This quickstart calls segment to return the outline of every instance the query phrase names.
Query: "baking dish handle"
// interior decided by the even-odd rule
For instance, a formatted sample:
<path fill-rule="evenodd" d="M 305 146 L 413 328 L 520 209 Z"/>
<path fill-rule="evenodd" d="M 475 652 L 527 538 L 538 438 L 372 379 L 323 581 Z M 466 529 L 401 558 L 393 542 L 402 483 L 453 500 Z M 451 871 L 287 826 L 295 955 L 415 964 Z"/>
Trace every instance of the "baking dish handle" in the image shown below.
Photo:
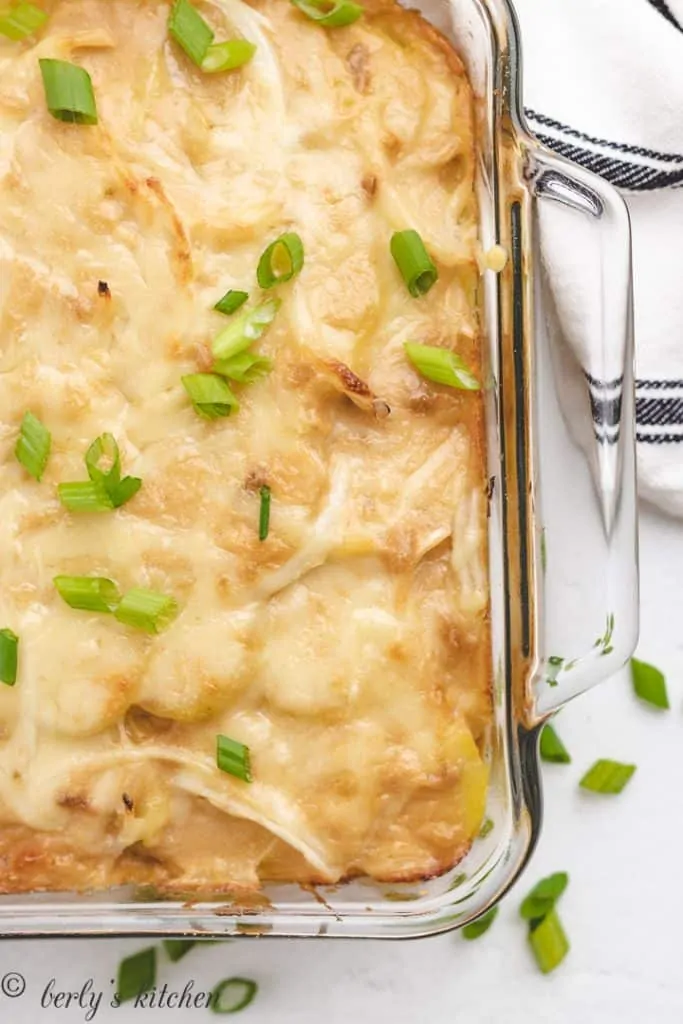
<path fill-rule="evenodd" d="M 637 512 L 635 468 L 631 238 L 628 210 L 621 196 L 602 179 L 534 145 L 528 149 L 527 175 L 531 193 L 532 258 L 536 269 L 533 294 L 535 348 L 533 369 L 536 435 L 533 440 L 537 470 L 535 560 L 538 601 L 538 658 L 534 684 L 535 717 L 540 720 L 570 699 L 618 670 L 633 652 L 638 634 Z"/>

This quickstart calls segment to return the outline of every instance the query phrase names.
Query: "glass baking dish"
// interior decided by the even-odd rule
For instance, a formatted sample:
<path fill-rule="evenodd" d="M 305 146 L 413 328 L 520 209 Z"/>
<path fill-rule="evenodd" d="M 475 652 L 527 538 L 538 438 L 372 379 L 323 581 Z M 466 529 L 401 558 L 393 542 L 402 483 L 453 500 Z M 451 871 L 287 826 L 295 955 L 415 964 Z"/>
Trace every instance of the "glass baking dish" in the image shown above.
<path fill-rule="evenodd" d="M 504 272 L 483 274 L 483 305 L 488 357 L 487 419 L 490 486 L 489 534 L 495 715 L 490 744 L 491 780 L 486 824 L 465 860 L 445 875 L 418 884 L 386 886 L 363 880 L 333 887 L 272 886 L 251 903 L 226 903 L 226 895 L 194 904 L 159 900 L 153 893 L 128 889 L 87 895 L 39 894 L 0 897 L 0 933 L 7 936 L 137 935 L 210 937 L 268 934 L 291 936 L 418 937 L 462 926 L 499 899 L 521 872 L 536 843 L 542 816 L 537 734 L 545 719 L 569 699 L 621 667 L 636 642 L 638 597 L 633 411 L 631 263 L 628 213 L 618 194 L 598 178 L 542 149 L 527 133 L 521 107 L 519 38 L 514 14 L 507 0 L 424 0 L 423 13 L 453 41 L 467 65 L 477 99 L 481 233 L 484 249 L 500 243 L 509 255 Z"/>

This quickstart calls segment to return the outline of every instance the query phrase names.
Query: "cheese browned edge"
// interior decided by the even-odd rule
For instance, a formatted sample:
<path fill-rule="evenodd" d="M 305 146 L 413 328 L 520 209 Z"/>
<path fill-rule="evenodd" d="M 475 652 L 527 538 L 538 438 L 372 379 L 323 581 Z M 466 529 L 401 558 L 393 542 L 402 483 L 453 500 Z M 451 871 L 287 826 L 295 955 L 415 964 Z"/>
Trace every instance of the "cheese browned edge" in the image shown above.
<path fill-rule="evenodd" d="M 481 825 L 487 785 L 484 751 L 491 717 L 483 403 L 480 395 L 429 384 L 408 363 L 402 346 L 409 340 L 454 348 L 481 378 L 473 103 L 464 69 L 454 50 L 419 14 L 376 0 L 354 26 L 326 32 L 284 0 L 217 0 L 197 5 L 221 39 L 242 35 L 258 44 L 254 61 L 232 74 L 203 75 L 167 37 L 168 4 L 157 0 L 48 0 L 49 22 L 36 40 L 0 43 L 0 623 L 20 635 L 20 669 L 16 687 L 0 686 L 0 891 L 100 889 L 125 882 L 150 883 L 165 894 L 254 891 L 265 881 L 333 882 L 360 875 L 394 882 L 438 875 L 462 858 Z M 210 340 L 226 322 L 211 306 L 231 286 L 257 297 L 255 269 L 260 252 L 283 230 L 297 230 L 305 245 L 302 274 L 277 290 L 282 309 L 257 349 L 275 362 L 270 376 L 239 391 L 240 413 L 211 423 L 194 414 L 180 376 L 210 367 Z M 107 576 L 122 587 L 148 586 L 177 597 L 182 613 L 162 635 L 150 637 L 106 617 L 72 610 L 58 597 L 51 579 L 59 573 Z M 115 434 L 126 472 L 142 477 L 142 491 L 122 509 L 102 515 L 72 516 L 56 501 L 57 482 L 85 478 L 83 457 L 88 444 L 105 430 Z M 62 124 L 47 113 L 38 58 L 57 57 L 83 65 L 92 77 L 99 113 L 97 127 Z M 439 282 L 421 299 L 411 298 L 388 252 L 392 231 L 417 228 L 439 269 Z M 12 455 L 21 417 L 30 408 L 53 432 L 53 453 L 41 483 L 32 480 Z M 251 786 L 216 770 L 214 745 L 219 732 L 249 744 L 255 777 Z M 265 543 L 258 540 L 258 486 L 272 488 L 271 530 Z"/>

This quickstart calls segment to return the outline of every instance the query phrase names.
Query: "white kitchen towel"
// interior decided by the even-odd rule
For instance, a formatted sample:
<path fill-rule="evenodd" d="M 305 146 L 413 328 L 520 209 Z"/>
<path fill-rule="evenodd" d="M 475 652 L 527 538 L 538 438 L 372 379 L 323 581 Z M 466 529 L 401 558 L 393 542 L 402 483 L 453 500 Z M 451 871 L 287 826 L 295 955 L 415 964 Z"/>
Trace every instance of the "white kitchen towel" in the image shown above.
<path fill-rule="evenodd" d="M 529 127 L 541 141 L 562 155 L 595 172 L 622 190 L 630 209 L 633 229 L 635 300 L 637 442 L 640 495 L 674 514 L 683 516 L 683 0 L 514 0 L 521 26 L 524 75 L 524 101 Z"/>

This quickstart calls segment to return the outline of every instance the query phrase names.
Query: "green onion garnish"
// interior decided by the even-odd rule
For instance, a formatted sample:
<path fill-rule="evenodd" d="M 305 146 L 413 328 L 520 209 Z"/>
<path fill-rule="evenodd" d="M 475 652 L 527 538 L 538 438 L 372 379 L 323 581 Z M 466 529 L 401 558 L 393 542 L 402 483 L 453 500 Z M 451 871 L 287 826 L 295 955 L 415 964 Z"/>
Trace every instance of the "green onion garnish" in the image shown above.
<path fill-rule="evenodd" d="M 216 336 L 212 343 L 212 352 L 214 357 L 219 360 L 226 360 L 245 350 L 254 342 L 260 339 L 268 326 L 272 323 L 281 304 L 280 299 L 270 299 L 251 309 L 244 311 L 238 316 Z"/>
<path fill-rule="evenodd" d="M 30 412 L 25 412 L 20 428 L 20 433 L 15 448 L 15 454 L 17 459 L 36 480 L 40 481 L 46 467 L 51 448 L 51 434 L 43 424 Z"/>
<path fill-rule="evenodd" d="M 429 256 L 418 232 L 414 230 L 405 230 L 393 234 L 391 239 L 390 246 L 391 253 L 406 284 L 410 293 L 414 297 L 419 297 L 427 293 L 438 279 L 438 273 L 436 267 Z"/>
<path fill-rule="evenodd" d="M 522 918 L 533 921 L 545 917 L 553 908 L 567 887 L 570 878 L 566 872 L 557 872 L 539 881 L 532 889 L 522 902 L 520 909 L 520 914 Z"/>
<path fill-rule="evenodd" d="M 477 939 L 488 931 L 496 917 L 498 913 L 499 907 L 495 906 L 488 911 L 469 924 L 463 927 L 461 931 L 462 937 L 469 941 Z"/>
<path fill-rule="evenodd" d="M 17 635 L 10 628 L 0 629 L 0 682 L 10 686 L 14 686 L 17 674 L 18 654 L 18 646 L 19 640 Z"/>
<path fill-rule="evenodd" d="M 540 970 L 544 973 L 550 973 L 560 964 L 567 954 L 570 948 L 568 940 L 556 911 L 552 909 L 540 922 L 532 922 L 529 933 L 529 942 Z"/>
<path fill-rule="evenodd" d="M 222 1014 L 239 1012 L 251 1003 L 257 993 L 258 987 L 253 980 L 236 977 L 221 981 L 215 988 L 211 994 L 210 1006 L 214 1013 Z"/>
<path fill-rule="evenodd" d="M 271 495 L 270 486 L 265 485 L 260 488 L 260 505 L 259 528 L 259 540 L 263 541 L 268 538 L 270 519 Z"/>
<path fill-rule="evenodd" d="M 192 61 L 200 68 L 214 37 L 214 32 L 191 3 L 187 0 L 176 0 L 170 12 L 168 22 L 168 30 L 173 39 L 178 43 Z"/>
<path fill-rule="evenodd" d="M 174 598 L 156 591 L 143 588 L 133 588 L 125 594 L 114 611 L 115 618 L 122 623 L 139 628 L 149 633 L 157 634 L 167 627 L 178 612 L 178 605 Z"/>
<path fill-rule="evenodd" d="M 478 834 L 478 838 L 483 839 L 487 837 L 493 830 L 495 826 L 494 822 L 491 818 L 487 817 L 482 824 L 480 830 Z"/>
<path fill-rule="evenodd" d="M 115 507 L 106 491 L 101 485 L 92 481 L 83 482 L 69 482 L 59 484 L 57 489 L 60 502 L 70 511 L 80 513 L 111 511 Z"/>
<path fill-rule="evenodd" d="M 620 794 L 636 771 L 636 765 L 629 765 L 605 759 L 597 760 L 580 781 L 580 787 L 593 792 L 603 794 Z"/>
<path fill-rule="evenodd" d="M 239 410 L 239 403 L 223 378 L 215 374 L 200 373 L 183 376 L 181 379 L 196 412 L 207 419 L 214 419 L 227 416 Z"/>
<path fill-rule="evenodd" d="M 153 988 L 156 983 L 156 950 L 153 946 L 123 960 L 119 965 L 117 983 L 117 993 L 119 1002 L 122 1003 L 138 997 L 141 993 L 146 992 Z"/>
<path fill-rule="evenodd" d="M 356 21 L 364 12 L 364 7 L 349 0 L 291 0 L 292 3 L 308 17 L 323 26 L 329 28 L 346 26 Z"/>
<path fill-rule="evenodd" d="M 33 34 L 42 27 L 48 17 L 47 13 L 30 3 L 20 3 L 0 13 L 0 33 L 10 39 L 16 41 L 21 40 Z"/>
<path fill-rule="evenodd" d="M 48 109 L 53 117 L 61 121 L 86 125 L 94 125 L 98 123 L 96 104 L 90 76 L 85 69 L 65 61 L 43 58 L 39 62 Z"/>
<path fill-rule="evenodd" d="M 201 64 L 202 71 L 209 73 L 213 73 L 237 69 L 248 63 L 252 58 L 257 48 L 254 44 L 245 39 L 235 39 L 210 45 Z"/>
<path fill-rule="evenodd" d="M 670 709 L 665 677 L 657 668 L 647 663 L 632 658 L 630 664 L 632 681 L 635 693 L 641 700 L 661 709 Z"/>
<path fill-rule="evenodd" d="M 108 613 L 113 612 L 120 600 L 120 594 L 115 582 L 103 577 L 73 576 L 61 575 L 54 577 L 53 581 L 60 595 L 69 606 L 76 609 Z"/>
<path fill-rule="evenodd" d="M 230 290 L 212 307 L 216 310 L 226 315 L 230 315 L 242 306 L 248 299 L 248 293 L 243 291 L 235 290 Z"/>
<path fill-rule="evenodd" d="M 281 235 L 268 246 L 260 258 L 257 269 L 257 280 L 260 288 L 267 289 L 290 280 L 301 271 L 304 263 L 304 250 L 302 241 L 299 235 L 293 232 L 288 232 Z"/>
<path fill-rule="evenodd" d="M 109 433 L 105 433 L 96 439 L 89 447 L 85 457 L 86 468 L 92 482 L 105 490 L 112 503 L 113 507 L 120 507 L 138 492 L 142 484 L 140 478 L 126 476 L 122 481 L 120 474 L 120 455 L 118 445 L 114 437 Z"/>
<path fill-rule="evenodd" d="M 165 951 L 172 962 L 177 962 L 183 958 L 194 946 L 198 944 L 196 940 L 163 940 L 162 943 Z"/>
<path fill-rule="evenodd" d="M 232 775 L 246 782 L 252 782 L 250 752 L 247 746 L 224 735 L 218 735 L 216 758 L 218 768 L 222 771 Z"/>
<path fill-rule="evenodd" d="M 567 764 L 571 763 L 571 757 L 564 744 L 555 730 L 551 725 L 546 724 L 541 731 L 540 742 L 540 755 L 542 760 L 550 763 Z"/>
<path fill-rule="evenodd" d="M 273 365 L 272 361 L 266 357 L 260 356 L 246 351 L 237 354 L 226 360 L 217 360 L 214 364 L 214 372 L 243 384 L 253 383 L 266 376 L 272 371 Z"/>
<path fill-rule="evenodd" d="M 420 373 L 428 379 L 437 383 L 464 390 L 478 390 L 480 386 L 476 378 L 457 354 L 447 349 L 433 346 L 407 342 L 404 346 L 407 356 Z"/>

